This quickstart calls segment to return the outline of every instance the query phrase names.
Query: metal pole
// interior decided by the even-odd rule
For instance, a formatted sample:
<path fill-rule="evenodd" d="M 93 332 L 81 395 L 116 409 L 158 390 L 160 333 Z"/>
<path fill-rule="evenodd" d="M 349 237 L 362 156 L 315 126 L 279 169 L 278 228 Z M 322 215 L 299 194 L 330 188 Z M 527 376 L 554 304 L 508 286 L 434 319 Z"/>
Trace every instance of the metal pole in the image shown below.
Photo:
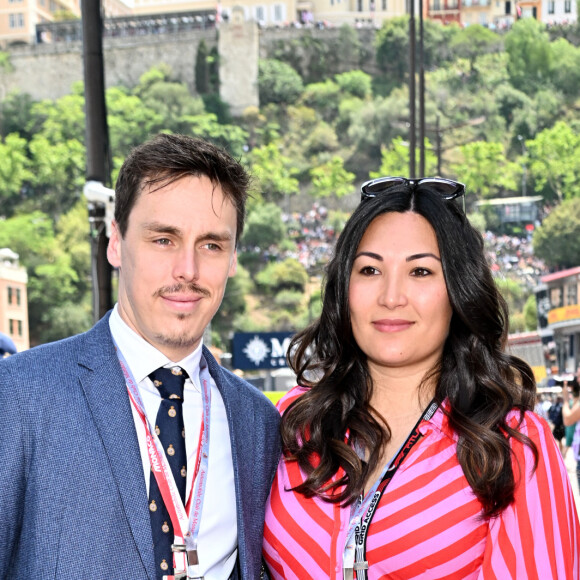
<path fill-rule="evenodd" d="M 409 0 L 409 177 L 412 178 L 416 176 L 415 168 L 416 168 L 415 158 L 416 144 L 416 119 L 415 104 L 416 100 L 415 91 L 415 46 L 416 42 L 415 25 L 415 11 L 414 4 L 415 0 Z"/>
<path fill-rule="evenodd" d="M 436 118 L 436 139 L 437 161 L 437 175 L 442 176 L 441 172 L 442 162 L 442 144 L 440 124 L 440 118 L 439 113 Z"/>
<path fill-rule="evenodd" d="M 102 44 L 103 26 L 100 0 L 82 0 L 83 65 L 84 71 L 86 144 L 87 164 L 86 176 L 88 181 L 98 181 L 106 186 L 110 186 L 110 159 L 105 92 L 103 48 Z M 89 204 L 89 219 L 91 226 L 93 289 L 93 316 L 96 323 L 112 306 L 112 269 L 107 260 L 106 253 L 108 241 L 105 228 L 104 209 L 97 204 Z"/>
<path fill-rule="evenodd" d="M 419 168 L 419 177 L 425 176 L 425 82 L 424 59 L 424 44 L 423 21 L 423 0 L 419 0 L 419 149 L 420 153 Z"/>

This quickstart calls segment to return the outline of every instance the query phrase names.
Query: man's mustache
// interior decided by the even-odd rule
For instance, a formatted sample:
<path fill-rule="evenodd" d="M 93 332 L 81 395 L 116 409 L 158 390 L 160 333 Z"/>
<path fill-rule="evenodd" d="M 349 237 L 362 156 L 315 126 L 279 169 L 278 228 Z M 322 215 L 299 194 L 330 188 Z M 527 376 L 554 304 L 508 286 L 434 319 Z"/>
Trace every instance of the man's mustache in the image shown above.
<path fill-rule="evenodd" d="M 210 297 L 211 294 L 210 291 L 194 283 L 188 283 L 186 284 L 175 284 L 177 285 L 163 287 L 159 289 L 154 293 L 154 297 L 159 297 L 176 294 L 190 293 L 191 294 L 200 295 L 206 297 Z"/>

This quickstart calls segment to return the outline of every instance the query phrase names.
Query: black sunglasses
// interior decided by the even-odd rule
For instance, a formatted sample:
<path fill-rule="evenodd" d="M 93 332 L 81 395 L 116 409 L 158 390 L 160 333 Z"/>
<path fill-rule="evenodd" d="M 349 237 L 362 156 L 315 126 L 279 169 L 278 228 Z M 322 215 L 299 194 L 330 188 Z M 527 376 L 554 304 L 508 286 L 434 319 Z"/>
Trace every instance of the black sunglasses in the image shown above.
<path fill-rule="evenodd" d="M 361 188 L 361 200 L 371 199 L 389 192 L 392 189 L 404 186 L 409 188 L 413 191 L 418 191 L 424 187 L 436 193 L 444 200 L 453 200 L 462 196 L 463 206 L 463 210 L 465 213 L 465 201 L 464 196 L 466 188 L 464 184 L 456 181 L 436 177 L 413 179 L 409 179 L 401 177 L 381 177 L 364 183 Z"/>

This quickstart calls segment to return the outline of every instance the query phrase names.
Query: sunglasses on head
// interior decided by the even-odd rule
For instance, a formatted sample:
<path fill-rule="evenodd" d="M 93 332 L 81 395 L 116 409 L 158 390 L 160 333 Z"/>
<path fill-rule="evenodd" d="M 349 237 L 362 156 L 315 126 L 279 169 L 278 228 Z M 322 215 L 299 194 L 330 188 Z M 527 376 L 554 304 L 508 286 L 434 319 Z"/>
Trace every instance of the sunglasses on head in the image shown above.
<path fill-rule="evenodd" d="M 361 201 L 377 197 L 387 193 L 393 189 L 403 187 L 410 188 L 412 192 L 419 191 L 423 188 L 436 193 L 444 200 L 453 200 L 462 196 L 463 208 L 465 212 L 465 185 L 462 183 L 442 178 L 429 178 L 409 179 L 401 177 L 381 177 L 364 183 L 361 188 Z"/>

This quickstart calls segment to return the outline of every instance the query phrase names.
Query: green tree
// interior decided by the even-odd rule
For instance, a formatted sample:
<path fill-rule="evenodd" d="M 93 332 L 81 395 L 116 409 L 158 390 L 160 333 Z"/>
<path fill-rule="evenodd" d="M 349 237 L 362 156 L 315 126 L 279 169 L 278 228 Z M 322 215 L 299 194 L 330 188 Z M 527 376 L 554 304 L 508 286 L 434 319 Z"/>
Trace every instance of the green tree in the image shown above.
<path fill-rule="evenodd" d="M 259 95 L 261 106 L 271 103 L 282 104 L 291 104 L 296 102 L 303 91 L 303 82 L 299 74 L 287 63 L 274 59 L 261 59 L 259 62 L 258 83 Z"/>
<path fill-rule="evenodd" d="M 279 201 L 284 196 L 298 193 L 299 189 L 299 183 L 295 176 L 297 172 L 290 159 L 282 155 L 279 143 L 271 143 L 262 147 L 253 150 L 250 155 L 252 171 L 259 183 L 261 195 L 265 200 L 275 202 Z"/>
<path fill-rule="evenodd" d="M 451 170 L 463 182 L 468 186 L 468 190 L 479 199 L 491 198 L 504 195 L 506 191 L 517 192 L 519 185 L 519 177 L 522 171 L 520 165 L 508 161 L 505 156 L 503 145 L 499 143 L 491 143 L 483 141 L 477 141 L 460 147 L 460 155 L 455 163 L 451 163 Z"/>
<path fill-rule="evenodd" d="M 282 219 L 282 213 L 279 206 L 270 202 L 257 205 L 249 211 L 245 229 L 242 241 L 243 245 L 250 248 L 258 248 L 265 250 L 282 242 L 286 233 L 286 229 Z"/>
<path fill-rule="evenodd" d="M 309 280 L 306 270 L 302 264 L 297 260 L 293 258 L 288 258 L 281 262 L 274 262 L 270 263 L 261 271 L 256 275 L 255 280 L 259 287 L 274 295 L 282 290 L 294 290 L 303 292 Z"/>
<path fill-rule="evenodd" d="M 568 97 L 576 99 L 580 91 L 580 48 L 573 45 L 565 39 L 561 38 L 551 43 L 552 57 L 552 69 L 551 74 L 555 87 Z"/>
<path fill-rule="evenodd" d="M 563 202 L 555 208 L 551 212 L 544 220 L 541 226 L 535 230 L 532 241 L 535 256 L 544 261 L 548 268 L 568 268 L 578 266 L 580 259 L 580 198 L 574 198 Z"/>
<path fill-rule="evenodd" d="M 34 190 L 34 198 L 26 205 L 29 211 L 38 209 L 52 216 L 55 220 L 62 214 L 70 210 L 80 197 L 85 179 L 86 155 L 84 145 L 74 138 L 55 143 L 51 143 L 43 134 L 36 134 L 30 143 L 31 165 L 33 172 L 31 183 Z"/>
<path fill-rule="evenodd" d="M 195 67 L 195 85 L 197 93 L 202 95 L 211 92 L 210 86 L 208 61 L 209 53 L 207 46 L 204 40 L 202 39 L 199 44 L 196 56 Z"/>
<path fill-rule="evenodd" d="M 212 320 L 212 330 L 216 331 L 225 339 L 230 332 L 237 328 L 236 321 L 238 318 L 243 317 L 247 310 L 247 296 L 253 291 L 253 283 L 248 271 L 238 262 L 235 276 L 231 277 L 228 281 L 223 299 L 220 307 Z"/>
<path fill-rule="evenodd" d="M 537 314 L 537 305 L 536 298 L 534 294 L 530 294 L 524 305 L 523 312 L 525 322 L 525 326 L 526 330 L 531 331 L 535 331 L 538 325 Z"/>
<path fill-rule="evenodd" d="M 552 51 L 548 34 L 545 29 L 545 25 L 533 18 L 525 18 L 517 20 L 505 38 L 505 49 L 508 55 L 508 61 L 507 68 L 511 83 L 514 87 L 531 95 L 541 86 L 545 85 L 550 79 L 552 68 Z"/>
<path fill-rule="evenodd" d="M 322 117 L 326 121 L 331 121 L 336 115 L 338 109 L 339 97 L 341 89 L 339 85 L 331 80 L 328 79 L 323 82 L 311 83 L 305 87 L 300 100 L 301 103 L 316 110 Z"/>
<path fill-rule="evenodd" d="M 384 147 L 382 151 L 382 159 L 380 168 L 378 172 L 370 172 L 370 178 L 373 179 L 387 175 L 400 176 L 408 175 L 409 167 L 409 144 L 399 137 L 394 139 L 388 147 Z M 437 160 L 435 155 L 432 150 L 429 140 L 425 139 L 425 173 L 428 175 L 436 175 Z M 418 148 L 416 151 L 416 159 L 420 158 Z"/>
<path fill-rule="evenodd" d="M 11 216 L 15 208 L 20 201 L 22 190 L 24 185 L 33 175 L 30 170 L 30 163 L 27 157 L 26 145 L 26 141 L 15 133 L 12 133 L 5 138 L 3 142 L 0 140 L 0 185 L 1 215 L 6 216 Z"/>
<path fill-rule="evenodd" d="M 469 61 L 471 74 L 475 73 L 475 60 L 484 53 L 497 50 L 501 43 L 500 37 L 493 31 L 479 24 L 473 24 L 460 29 L 455 35 L 451 41 L 451 48 L 456 51 L 457 56 L 465 58 Z"/>
<path fill-rule="evenodd" d="M 580 135 L 563 121 L 559 121 L 554 126 L 539 133 L 534 140 L 526 141 L 529 164 L 529 169 L 534 181 L 536 191 L 542 193 L 548 201 L 555 200 L 561 201 L 575 197 L 580 197 Z"/>
<path fill-rule="evenodd" d="M 369 98 L 372 94 L 372 76 L 360 70 L 353 70 L 335 75 L 335 82 L 340 88 L 342 92 L 341 98 L 344 98 L 344 93 L 362 99 Z"/>
<path fill-rule="evenodd" d="M 46 215 L 41 212 L 17 215 L 2 222 L 0 226 L 0 247 L 9 247 L 19 254 L 21 263 L 27 268 L 28 278 L 28 306 L 30 338 L 33 345 L 45 342 L 45 334 L 50 328 L 50 309 L 63 305 L 78 296 L 77 290 L 78 276 L 72 265 L 72 257 L 65 248 L 59 246 L 55 236 L 53 221 Z"/>
<path fill-rule="evenodd" d="M 313 197 L 320 198 L 333 196 L 340 199 L 346 195 L 353 193 L 354 187 L 355 174 L 347 171 L 344 167 L 344 163 L 342 158 L 334 155 L 331 160 L 318 167 L 314 167 L 310 172 L 312 183 L 311 193 Z"/>

